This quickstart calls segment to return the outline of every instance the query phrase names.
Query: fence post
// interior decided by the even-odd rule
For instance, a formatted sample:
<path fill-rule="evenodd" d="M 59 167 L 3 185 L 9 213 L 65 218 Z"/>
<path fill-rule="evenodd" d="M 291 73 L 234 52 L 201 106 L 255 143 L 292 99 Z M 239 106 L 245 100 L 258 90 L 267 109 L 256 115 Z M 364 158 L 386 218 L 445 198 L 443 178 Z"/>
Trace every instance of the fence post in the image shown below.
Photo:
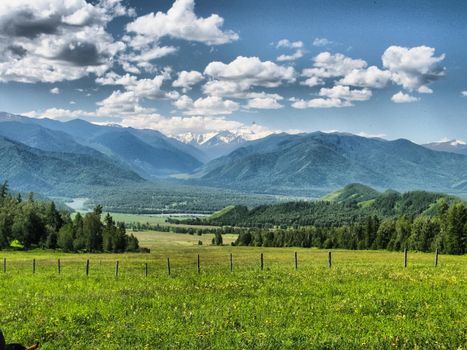
<path fill-rule="evenodd" d="M 404 248 L 404 268 L 408 267 L 407 266 L 407 248 Z"/>
<path fill-rule="evenodd" d="M 197 258 L 197 271 L 199 275 L 200 273 L 200 256 L 198 253 Z"/>
<path fill-rule="evenodd" d="M 260 258 L 260 268 L 262 272 L 264 268 L 264 258 L 263 253 L 261 253 Z"/>
<path fill-rule="evenodd" d="M 233 272 L 233 257 L 231 252 L 230 255 L 230 272 Z"/>
<path fill-rule="evenodd" d="M 435 256 L 435 267 L 439 266 L 438 265 L 438 259 L 439 251 L 440 250 L 436 249 Z"/>
<path fill-rule="evenodd" d="M 295 270 L 299 269 L 298 268 L 298 256 L 296 251 L 294 255 L 295 261 Z"/>
<path fill-rule="evenodd" d="M 330 250 L 328 253 L 328 267 L 331 268 L 332 266 L 332 253 Z"/>
<path fill-rule="evenodd" d="M 149 264 L 145 263 L 145 277 L 149 276 L 148 275 L 148 265 Z"/>
<path fill-rule="evenodd" d="M 57 263 L 58 274 L 62 273 L 61 272 L 61 263 L 60 258 L 58 258 Z"/>
<path fill-rule="evenodd" d="M 115 269 L 115 277 L 118 278 L 119 270 L 119 262 L 117 259 Z"/>
<path fill-rule="evenodd" d="M 168 256 L 167 261 L 167 267 L 168 275 L 172 274 L 171 273 L 170 263 L 170 259 Z"/>
<path fill-rule="evenodd" d="M 33 274 L 35 274 L 36 268 L 36 261 L 37 260 L 33 259 Z"/>
<path fill-rule="evenodd" d="M 3 272 L 6 273 L 6 258 L 4 258 L 3 261 Z"/>
<path fill-rule="evenodd" d="M 89 259 L 87 259 L 86 264 L 86 276 L 90 275 L 89 274 Z"/>

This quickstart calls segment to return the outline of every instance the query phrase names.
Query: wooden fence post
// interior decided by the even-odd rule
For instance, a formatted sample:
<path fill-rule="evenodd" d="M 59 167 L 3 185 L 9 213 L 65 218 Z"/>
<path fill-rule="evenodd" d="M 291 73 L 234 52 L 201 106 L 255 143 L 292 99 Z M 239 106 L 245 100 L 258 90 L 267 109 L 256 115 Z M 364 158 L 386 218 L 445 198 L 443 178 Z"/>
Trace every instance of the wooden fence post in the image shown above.
<path fill-rule="evenodd" d="M 58 258 L 57 263 L 57 269 L 59 275 L 61 272 L 61 263 L 60 258 Z"/>
<path fill-rule="evenodd" d="M 119 270 L 119 262 L 117 259 L 115 269 L 115 277 L 118 278 Z"/>
<path fill-rule="evenodd" d="M 331 268 L 332 266 L 332 253 L 330 250 L 328 253 L 328 267 Z"/>
<path fill-rule="evenodd" d="M 167 267 L 168 275 L 172 274 L 171 273 L 170 263 L 170 259 L 168 256 L 167 261 Z"/>
<path fill-rule="evenodd" d="M 33 270 L 33 274 L 35 274 L 36 268 L 36 261 L 37 260 L 33 259 L 33 267 L 32 265 Z"/>
<path fill-rule="evenodd" d="M 295 270 L 299 269 L 298 268 L 298 256 L 296 251 L 294 255 L 295 265 Z"/>
<path fill-rule="evenodd" d="M 407 251 L 407 248 L 404 248 L 404 268 L 408 267 L 407 266 L 407 253 L 408 255 Z"/>
<path fill-rule="evenodd" d="M 86 262 L 86 276 L 90 275 L 89 274 L 89 259 L 87 259 Z"/>
<path fill-rule="evenodd" d="M 260 258 L 260 268 L 262 272 L 264 268 L 264 258 L 263 253 L 261 253 Z"/>
<path fill-rule="evenodd" d="M 438 265 L 438 259 L 439 251 L 440 250 L 436 249 L 435 254 L 435 264 L 434 264 L 436 268 Z"/>
<path fill-rule="evenodd" d="M 233 257 L 231 252 L 230 255 L 230 272 L 233 272 Z"/>
<path fill-rule="evenodd" d="M 197 258 L 197 271 L 199 275 L 200 273 L 200 256 L 198 253 Z"/>

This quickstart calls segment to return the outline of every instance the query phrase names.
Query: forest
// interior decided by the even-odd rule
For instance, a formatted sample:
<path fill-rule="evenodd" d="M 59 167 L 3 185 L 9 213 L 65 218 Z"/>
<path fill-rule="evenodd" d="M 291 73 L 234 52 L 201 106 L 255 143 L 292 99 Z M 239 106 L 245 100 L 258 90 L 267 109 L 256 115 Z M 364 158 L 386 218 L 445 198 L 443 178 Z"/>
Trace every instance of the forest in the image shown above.
<path fill-rule="evenodd" d="M 455 203 L 438 215 L 431 217 L 420 215 L 413 219 L 403 216 L 387 219 L 382 221 L 376 216 L 371 216 L 355 224 L 331 227 L 317 227 L 311 226 L 305 227 L 266 229 L 252 228 L 246 229 L 240 233 L 235 245 L 242 246 L 289 247 L 306 247 L 354 249 L 383 249 L 399 251 L 407 248 L 413 250 L 425 252 L 433 251 L 437 249 L 442 253 L 455 254 L 465 254 L 467 250 L 467 207 L 462 203 Z"/>
<path fill-rule="evenodd" d="M 380 249 L 397 250 L 410 249 L 427 252 L 437 249 L 441 252 L 452 254 L 464 254 L 467 250 L 467 206 L 457 198 L 441 194 L 420 191 L 401 194 L 394 191 L 387 191 L 370 200 L 359 201 L 347 200 L 343 202 L 330 201 L 294 202 L 272 205 L 263 205 L 250 210 L 243 206 L 231 206 L 205 219 L 195 218 L 183 221 L 170 218 L 170 223 L 181 223 L 199 225 L 230 225 L 242 228 L 234 245 L 249 246 L 284 247 L 290 246 L 305 247 L 357 249 Z"/>
<path fill-rule="evenodd" d="M 84 215 L 78 213 L 72 218 L 69 211 L 57 209 L 54 202 L 36 201 L 31 193 L 25 201 L 20 194 L 13 195 L 8 189 L 8 182 L 0 186 L 0 249 L 27 249 L 37 248 L 60 249 L 66 252 L 116 252 L 139 251 L 139 244 L 137 238 L 126 233 L 126 229 L 124 223 L 116 223 L 108 213 L 102 223 L 102 207 L 98 206 L 91 212 Z"/>

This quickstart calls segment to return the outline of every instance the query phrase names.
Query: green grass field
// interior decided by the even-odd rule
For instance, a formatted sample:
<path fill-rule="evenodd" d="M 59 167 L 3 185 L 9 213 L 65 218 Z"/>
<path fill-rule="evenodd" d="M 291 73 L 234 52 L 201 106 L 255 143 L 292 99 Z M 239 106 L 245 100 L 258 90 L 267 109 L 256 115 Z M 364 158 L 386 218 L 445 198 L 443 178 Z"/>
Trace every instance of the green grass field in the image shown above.
<path fill-rule="evenodd" d="M 43 344 L 42 349 L 321 349 L 467 349 L 467 256 L 440 256 L 438 268 L 433 267 L 433 254 L 409 253 L 408 267 L 403 269 L 403 253 L 367 251 L 333 251 L 333 267 L 327 267 L 327 251 L 311 249 L 231 247 L 210 247 L 211 235 L 195 236 L 170 233 L 137 232 L 141 245 L 151 247 L 151 254 L 95 254 L 77 255 L 43 251 L 21 252 L 0 252 L 7 260 L 7 273 L 0 272 L 0 325 L 9 341 L 33 342 L 38 339 Z M 90 275 L 85 277 L 85 260 L 90 258 Z M 264 253 L 264 271 L 259 271 L 260 253 Z M 298 270 L 294 269 L 294 251 L 298 252 Z M 233 274 L 229 270 L 229 253 L 233 255 Z M 62 267 L 61 275 L 57 274 L 57 260 L 60 256 Z M 201 257 L 201 274 L 197 272 L 197 254 Z M 119 259 L 119 277 L 115 278 L 115 262 Z M 32 274 L 32 258 L 36 258 L 36 274 Z M 167 259 L 171 258 L 171 276 L 167 272 Z M 223 240 L 228 244 L 236 237 L 226 235 Z M 144 277 L 147 262 L 149 275 Z"/>

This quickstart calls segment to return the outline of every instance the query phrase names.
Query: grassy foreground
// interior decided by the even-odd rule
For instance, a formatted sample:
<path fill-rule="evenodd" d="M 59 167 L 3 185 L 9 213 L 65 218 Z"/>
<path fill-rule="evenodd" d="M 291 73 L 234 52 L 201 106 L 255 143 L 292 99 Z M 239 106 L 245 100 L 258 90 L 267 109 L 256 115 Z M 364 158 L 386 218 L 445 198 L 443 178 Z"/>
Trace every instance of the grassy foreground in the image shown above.
<path fill-rule="evenodd" d="M 9 341 L 32 342 L 39 339 L 43 345 L 42 349 L 330 349 L 356 349 L 363 348 L 386 349 L 465 349 L 467 345 L 467 256 L 440 256 L 439 267 L 433 267 L 433 254 L 409 253 L 409 266 L 403 269 L 403 255 L 399 253 L 367 251 L 333 251 L 333 268 L 327 268 L 327 251 L 312 249 L 217 247 L 207 246 L 211 238 L 208 234 L 202 237 L 167 233 L 144 232 L 138 234 L 142 245 L 152 247 L 152 254 L 98 255 L 70 255 L 39 251 L 24 253 L 0 252 L 7 260 L 7 273 L 0 269 L 0 325 Z M 85 260 L 90 258 L 90 275 L 85 277 Z M 299 259 L 298 270 L 294 270 L 294 254 L 297 250 Z M 264 272 L 259 269 L 260 253 L 264 253 Z M 233 274 L 229 270 L 229 253 L 233 254 Z M 201 273 L 197 274 L 197 253 L 201 258 Z M 167 274 L 167 256 L 171 258 L 171 276 Z M 119 260 L 119 277 L 115 278 L 115 259 Z M 62 263 L 61 275 L 57 274 L 57 257 Z M 36 274 L 32 274 L 32 258 L 36 258 Z M 145 277 L 144 267 L 147 262 L 149 275 Z M 225 241 L 232 241 L 234 236 L 226 236 Z M 201 238 L 203 245 L 197 246 Z"/>

